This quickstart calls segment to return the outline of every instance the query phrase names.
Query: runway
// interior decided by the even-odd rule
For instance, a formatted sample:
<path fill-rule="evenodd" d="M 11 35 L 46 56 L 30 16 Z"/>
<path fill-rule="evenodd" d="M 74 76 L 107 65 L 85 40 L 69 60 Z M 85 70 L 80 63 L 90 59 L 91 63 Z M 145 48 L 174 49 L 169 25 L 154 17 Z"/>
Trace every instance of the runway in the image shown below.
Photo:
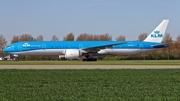
<path fill-rule="evenodd" d="M 180 69 L 180 66 L 176 65 L 174 66 L 170 65 L 172 66 L 158 65 L 159 66 L 155 65 L 0 65 L 0 69 Z"/>

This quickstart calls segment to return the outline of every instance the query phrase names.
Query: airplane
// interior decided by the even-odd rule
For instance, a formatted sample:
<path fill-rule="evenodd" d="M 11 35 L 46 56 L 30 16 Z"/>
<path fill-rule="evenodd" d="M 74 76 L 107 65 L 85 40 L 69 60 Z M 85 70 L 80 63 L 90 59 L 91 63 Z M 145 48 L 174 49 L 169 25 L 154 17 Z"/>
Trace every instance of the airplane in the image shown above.
<path fill-rule="evenodd" d="M 162 48 L 167 48 L 169 44 L 165 43 L 162 43 L 162 42 L 169 20 L 163 20 L 149 35 L 144 41 L 23 41 L 10 44 L 4 48 L 4 52 L 10 53 L 12 55 L 18 58 L 18 55 L 47 55 L 55 55 L 64 56 L 65 59 L 81 59 L 79 58 L 83 56 L 82 61 L 97 61 L 97 59 L 93 57 L 99 55 L 129 55 L 141 53 Z"/>

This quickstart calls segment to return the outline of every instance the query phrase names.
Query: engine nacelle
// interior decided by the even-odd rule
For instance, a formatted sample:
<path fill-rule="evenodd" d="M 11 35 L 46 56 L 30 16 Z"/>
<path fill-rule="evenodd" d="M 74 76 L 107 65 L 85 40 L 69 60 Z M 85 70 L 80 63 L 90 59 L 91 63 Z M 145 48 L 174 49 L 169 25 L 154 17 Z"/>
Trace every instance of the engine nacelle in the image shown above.
<path fill-rule="evenodd" d="M 99 52 L 98 50 L 98 54 L 106 54 L 108 53 L 104 50 L 100 50 Z"/>
<path fill-rule="evenodd" d="M 12 56 L 17 57 L 19 56 L 15 54 Z"/>
<path fill-rule="evenodd" d="M 68 59 L 78 59 L 81 55 L 80 51 L 76 49 L 67 49 L 65 52 L 65 58 Z"/>

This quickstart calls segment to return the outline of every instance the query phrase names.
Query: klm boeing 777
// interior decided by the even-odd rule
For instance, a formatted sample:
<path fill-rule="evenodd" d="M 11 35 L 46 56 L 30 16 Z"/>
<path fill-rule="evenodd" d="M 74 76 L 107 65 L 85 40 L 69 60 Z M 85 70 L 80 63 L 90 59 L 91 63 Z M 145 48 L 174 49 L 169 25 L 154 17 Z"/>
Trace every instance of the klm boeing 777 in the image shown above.
<path fill-rule="evenodd" d="M 83 56 L 83 61 L 96 61 L 98 60 L 92 56 L 94 56 L 100 54 L 124 55 L 139 54 L 137 53 L 145 52 L 162 48 L 167 48 L 168 44 L 162 42 L 166 28 L 168 24 L 169 20 L 163 20 L 150 34 L 144 41 L 26 41 L 13 43 L 9 45 L 4 48 L 4 51 L 11 54 L 15 56 L 22 55 L 58 55 L 62 56 L 62 55 L 67 59 L 78 59 Z"/>

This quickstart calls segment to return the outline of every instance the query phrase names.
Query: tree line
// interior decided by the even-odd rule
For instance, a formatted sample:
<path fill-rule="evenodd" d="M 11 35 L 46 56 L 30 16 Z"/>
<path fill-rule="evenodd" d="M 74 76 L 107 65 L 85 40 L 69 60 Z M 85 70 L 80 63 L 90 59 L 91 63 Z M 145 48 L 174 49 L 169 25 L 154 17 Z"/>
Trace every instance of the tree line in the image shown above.
<path fill-rule="evenodd" d="M 153 60 L 170 59 L 180 59 L 180 35 L 177 36 L 176 40 L 172 40 L 172 35 L 171 37 L 170 33 L 166 33 L 163 40 L 164 43 L 168 43 L 169 45 L 169 47 L 165 49 L 160 49 L 153 51 L 136 55 L 124 56 L 115 56 L 111 55 L 103 56 L 98 56 L 98 59 L 105 59 L 105 60 L 109 59 L 122 60 L 131 60 L 144 59 Z M 112 36 L 107 33 L 103 34 L 96 34 L 82 33 L 77 37 L 75 39 L 75 35 L 72 33 L 70 33 L 63 37 L 63 41 L 108 41 L 112 40 Z M 39 35 L 36 37 L 34 37 L 30 34 L 24 34 L 17 36 L 15 34 L 12 38 L 11 43 L 13 43 L 21 41 L 42 41 L 44 40 L 44 36 L 43 35 Z M 7 42 L 4 36 L 2 35 L 0 35 L 0 50 L 2 50 L 7 44 Z M 140 33 L 138 36 L 138 40 L 143 41 L 148 35 L 148 33 Z M 126 39 L 126 37 L 122 35 L 120 35 L 114 39 L 117 41 L 125 41 Z M 56 35 L 52 35 L 51 41 L 59 41 L 59 39 Z M 41 58 L 45 59 L 44 57 Z"/>

